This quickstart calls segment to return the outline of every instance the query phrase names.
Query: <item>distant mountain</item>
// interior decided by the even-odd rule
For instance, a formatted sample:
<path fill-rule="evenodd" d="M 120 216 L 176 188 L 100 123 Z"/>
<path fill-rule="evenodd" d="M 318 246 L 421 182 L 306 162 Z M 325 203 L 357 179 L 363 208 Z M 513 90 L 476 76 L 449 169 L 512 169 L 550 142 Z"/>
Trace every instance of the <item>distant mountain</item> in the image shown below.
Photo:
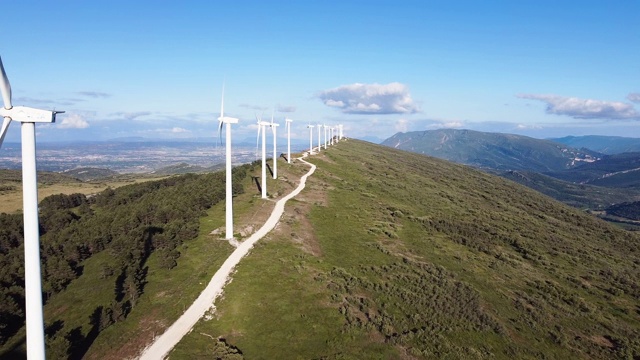
<path fill-rule="evenodd" d="M 582 162 L 591 162 L 599 158 L 600 154 L 589 150 L 580 150 L 548 140 L 541 140 L 519 135 L 496 133 L 481 132 L 469 130 L 442 129 L 438 130 L 398 133 L 382 142 L 383 145 L 403 150 L 419 153 L 481 168 L 501 170 L 525 170 L 541 172 L 562 170 L 574 167 Z"/>
<path fill-rule="evenodd" d="M 569 205 L 583 209 L 602 210 L 614 204 L 622 203 L 630 200 L 635 201 L 640 201 L 640 188 L 635 189 L 625 188 L 613 188 L 575 183 L 558 179 L 550 176 L 539 173 L 527 171 L 515 171 L 512 170 L 504 172 L 497 172 L 500 176 L 519 183 Z"/>
<path fill-rule="evenodd" d="M 570 182 L 608 187 L 617 187 L 622 188 L 635 187 L 640 189 L 640 151 L 633 153 L 626 153 L 611 155 L 605 155 L 600 160 L 590 163 L 586 163 L 571 169 L 546 173 L 547 175 Z"/>
<path fill-rule="evenodd" d="M 627 202 L 619 204 L 614 205 L 606 209 L 607 214 L 629 219 L 637 221 L 640 221 L 640 201 L 633 202 Z"/>
<path fill-rule="evenodd" d="M 604 154 L 615 154 L 627 152 L 640 152 L 640 138 L 635 138 L 612 136 L 607 136 L 590 135 L 586 136 L 569 136 L 561 138 L 556 138 L 548 139 L 575 148 L 584 148 Z"/>

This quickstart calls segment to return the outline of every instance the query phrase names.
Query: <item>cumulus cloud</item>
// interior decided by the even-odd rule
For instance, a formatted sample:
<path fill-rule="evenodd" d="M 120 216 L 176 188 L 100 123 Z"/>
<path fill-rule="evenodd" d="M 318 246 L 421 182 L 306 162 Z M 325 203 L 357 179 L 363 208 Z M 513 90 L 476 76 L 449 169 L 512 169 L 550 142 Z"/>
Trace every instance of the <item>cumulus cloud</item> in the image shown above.
<path fill-rule="evenodd" d="M 106 98 L 111 97 L 111 94 L 106 93 L 102 92 L 92 91 L 79 91 L 81 92 L 77 92 L 77 94 L 88 97 L 95 98 Z"/>
<path fill-rule="evenodd" d="M 418 112 L 418 107 L 413 101 L 411 97 L 407 86 L 397 82 L 386 84 L 366 84 L 356 83 L 322 91 L 318 96 L 326 106 L 339 108 L 343 113 L 352 114 L 409 114 Z"/>
<path fill-rule="evenodd" d="M 57 126 L 58 128 L 65 129 L 82 129 L 90 127 L 88 123 L 80 114 L 70 114 L 65 116 Z"/>
<path fill-rule="evenodd" d="M 570 116 L 577 119 L 602 119 L 609 120 L 632 119 L 640 120 L 640 114 L 635 109 L 632 104 L 621 102 L 605 101 L 589 99 L 582 99 L 574 97 L 567 97 L 555 95 L 531 94 L 520 94 L 516 96 L 523 99 L 529 99 L 541 101 L 547 104 L 546 112 L 550 114 Z"/>
<path fill-rule="evenodd" d="M 640 103 L 640 93 L 630 93 L 627 97 L 627 99 L 631 101 L 636 103 Z"/>
<path fill-rule="evenodd" d="M 177 127 L 175 127 L 171 129 L 171 132 L 174 133 L 182 133 L 191 132 L 188 130 L 183 128 Z"/>

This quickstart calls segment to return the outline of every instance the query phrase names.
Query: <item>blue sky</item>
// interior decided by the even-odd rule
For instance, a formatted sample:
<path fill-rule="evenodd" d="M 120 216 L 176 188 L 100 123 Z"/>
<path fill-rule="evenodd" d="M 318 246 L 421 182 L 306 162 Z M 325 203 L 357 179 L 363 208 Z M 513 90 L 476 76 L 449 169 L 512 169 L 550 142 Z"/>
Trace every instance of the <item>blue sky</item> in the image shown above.
<path fill-rule="evenodd" d="M 386 138 L 397 132 L 449 127 L 523 134 L 539 138 L 590 134 L 640 137 L 640 1 L 374 1 L 70 1 L 13 1 L 3 3 L 0 54 L 13 88 L 13 104 L 67 111 L 54 125 L 38 125 L 38 141 L 97 140 L 133 136 L 170 139 L 215 136 L 222 84 L 226 82 L 225 114 L 241 119 L 232 132 L 235 139 L 254 139 L 256 112 L 268 119 L 274 109 L 276 121 L 282 123 L 285 116 L 293 118 L 293 137 L 308 139 L 307 123 L 344 124 L 346 135 Z M 13 124 L 6 141 L 19 141 L 19 126 Z"/>

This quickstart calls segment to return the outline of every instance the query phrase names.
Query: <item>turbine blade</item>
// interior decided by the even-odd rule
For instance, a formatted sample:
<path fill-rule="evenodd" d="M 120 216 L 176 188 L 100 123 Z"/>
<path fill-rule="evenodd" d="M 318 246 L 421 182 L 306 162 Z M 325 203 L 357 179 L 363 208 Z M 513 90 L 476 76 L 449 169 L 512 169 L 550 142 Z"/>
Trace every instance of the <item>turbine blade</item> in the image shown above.
<path fill-rule="evenodd" d="M 5 117 L 3 122 L 0 134 L 0 147 L 2 146 L 4 139 L 8 129 L 10 122 L 11 124 L 11 119 L 7 117 Z"/>
<path fill-rule="evenodd" d="M 223 125 L 223 121 L 219 121 L 218 134 L 219 135 L 218 142 L 220 145 L 221 141 L 221 133 Z"/>
<path fill-rule="evenodd" d="M 257 150 L 259 146 L 259 142 L 261 129 L 262 126 L 259 124 L 258 123 L 258 128 L 256 144 L 256 148 Z"/>
<path fill-rule="evenodd" d="M 11 109 L 12 105 L 11 98 L 12 98 L 11 87 L 7 76 L 4 69 L 1 58 L 0 59 L 0 91 L 2 94 L 5 109 Z"/>

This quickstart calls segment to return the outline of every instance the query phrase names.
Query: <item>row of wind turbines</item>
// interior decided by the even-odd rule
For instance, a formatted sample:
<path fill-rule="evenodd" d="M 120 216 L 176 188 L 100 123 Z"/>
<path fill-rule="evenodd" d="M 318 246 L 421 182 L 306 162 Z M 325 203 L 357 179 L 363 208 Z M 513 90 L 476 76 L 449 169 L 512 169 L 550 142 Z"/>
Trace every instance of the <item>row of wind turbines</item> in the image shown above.
<path fill-rule="evenodd" d="M 225 239 L 229 240 L 233 240 L 233 205 L 232 182 L 231 137 L 231 124 L 237 124 L 240 119 L 224 116 L 224 86 L 223 87 L 220 116 L 218 119 L 219 123 L 218 136 L 221 140 L 222 128 L 226 123 L 225 152 L 226 185 L 225 210 Z M 261 199 L 267 199 L 267 187 L 266 136 L 267 128 L 271 128 L 273 137 L 273 155 L 272 159 L 273 163 L 272 169 L 273 179 L 277 179 L 277 128 L 279 124 L 274 122 L 273 112 L 270 122 L 262 120 L 262 116 L 256 115 L 257 132 L 256 145 L 258 149 L 260 142 L 260 135 L 262 135 L 261 148 L 262 157 L 261 164 Z M 333 127 L 325 125 L 318 124 L 318 130 L 321 126 L 325 129 L 324 138 L 324 148 L 327 149 L 327 144 L 334 145 L 334 136 L 336 143 L 343 138 L 343 125 L 338 125 Z M 287 163 L 291 164 L 291 127 L 292 119 L 285 118 L 285 128 L 287 132 Z M 313 147 L 311 141 L 313 125 L 308 125 L 310 132 L 310 145 L 309 154 L 314 154 Z M 320 132 L 318 132 L 318 152 L 320 152 Z M 327 133 L 331 134 L 329 140 L 327 138 Z M 333 135 L 336 130 L 338 135 Z"/>
<path fill-rule="evenodd" d="M 35 123 L 54 123 L 57 114 L 65 111 L 52 111 L 12 105 L 12 97 L 11 86 L 0 57 L 0 90 L 4 106 L 0 108 L 0 115 L 3 119 L 0 135 L 0 148 L 2 145 L 10 123 L 16 121 L 21 123 L 22 165 L 23 204 L 25 263 L 25 292 L 27 359 L 45 360 L 44 318 L 43 313 L 39 229 L 36 157 L 36 140 Z M 231 124 L 237 124 L 240 119 L 224 116 L 224 86 L 220 111 L 218 134 L 220 139 L 223 125 L 226 125 L 226 196 L 225 211 L 226 239 L 233 239 L 233 213 L 231 143 Z M 272 120 L 267 122 L 256 116 L 258 127 L 258 140 L 262 132 L 262 198 L 267 198 L 266 185 L 266 127 L 271 127 L 273 135 L 273 179 L 277 178 L 276 130 L 279 125 Z M 287 162 L 291 163 L 290 133 L 292 120 L 285 118 L 285 125 L 287 132 Z M 337 128 L 331 128 L 331 144 L 333 144 L 333 131 Z M 342 140 L 342 125 L 337 127 Z M 325 150 L 327 146 L 327 135 L 325 131 Z M 311 146 L 309 153 L 313 153 Z"/>

